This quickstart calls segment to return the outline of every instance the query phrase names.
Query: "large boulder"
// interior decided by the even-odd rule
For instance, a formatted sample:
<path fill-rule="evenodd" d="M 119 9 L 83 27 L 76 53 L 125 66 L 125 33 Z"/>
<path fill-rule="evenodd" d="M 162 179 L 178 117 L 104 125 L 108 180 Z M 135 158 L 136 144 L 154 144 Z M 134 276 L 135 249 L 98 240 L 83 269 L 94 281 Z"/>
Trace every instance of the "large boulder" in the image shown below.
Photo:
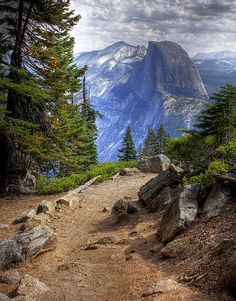
<path fill-rule="evenodd" d="M 224 186 L 224 184 L 218 182 L 214 184 L 214 185 L 203 206 L 203 208 L 202 212 L 207 214 L 206 215 L 210 218 L 219 215 L 220 212 L 223 207 L 228 200 L 229 200 L 230 194 L 229 188 Z"/>
<path fill-rule="evenodd" d="M 170 159 L 166 156 L 162 154 L 154 156 L 153 156 L 146 158 L 143 159 L 138 162 L 138 167 L 140 171 L 145 172 L 156 173 L 160 173 L 168 169 L 171 163 Z"/>
<path fill-rule="evenodd" d="M 159 227 L 158 233 L 158 238 L 163 242 L 169 242 L 175 237 L 186 229 L 189 225 L 189 224 L 195 220 L 198 212 L 198 204 L 197 200 L 200 189 L 200 184 L 192 184 L 184 187 L 179 194 L 177 199 L 174 202 L 170 203 L 164 214 Z"/>
<path fill-rule="evenodd" d="M 226 284 L 229 288 L 235 290 L 236 292 L 236 251 L 233 256 L 229 259 L 227 269 L 226 280 Z"/>
<path fill-rule="evenodd" d="M 131 176 L 135 174 L 139 174 L 140 172 L 141 171 L 137 168 L 125 168 L 121 170 L 119 174 L 122 176 Z"/>
<path fill-rule="evenodd" d="M 23 233 L 0 241 L 0 268 L 10 268 L 15 266 L 16 264 L 24 262 L 34 257 L 39 254 L 51 249 L 55 246 L 56 237 L 55 233 L 51 229 L 47 227 L 37 226 L 31 230 Z"/>
<path fill-rule="evenodd" d="M 181 172 L 176 171 L 176 169 L 172 164 L 168 170 L 166 170 L 156 177 L 147 182 L 144 186 L 141 187 L 139 192 L 138 194 L 141 201 L 147 206 L 152 204 L 153 200 L 157 198 L 157 197 L 164 188 L 169 187 L 177 186 L 177 185 L 180 181 L 180 176 Z"/>

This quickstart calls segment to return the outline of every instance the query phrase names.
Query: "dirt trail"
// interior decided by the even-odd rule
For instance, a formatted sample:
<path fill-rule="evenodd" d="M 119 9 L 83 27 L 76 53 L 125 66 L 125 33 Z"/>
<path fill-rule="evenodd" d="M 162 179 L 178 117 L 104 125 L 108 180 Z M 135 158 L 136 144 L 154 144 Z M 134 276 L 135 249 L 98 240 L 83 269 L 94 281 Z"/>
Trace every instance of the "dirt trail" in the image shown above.
<path fill-rule="evenodd" d="M 115 220 L 111 213 L 111 208 L 118 199 L 125 196 L 133 198 L 137 198 L 138 189 L 151 178 L 153 174 L 141 174 L 128 177 L 121 177 L 89 188 L 78 196 L 82 201 L 76 208 L 72 209 L 64 207 L 61 213 L 54 217 L 48 225 L 57 232 L 58 240 L 56 249 L 37 258 L 31 262 L 19 268 L 20 273 L 27 273 L 38 278 L 51 288 L 49 293 L 40 300 L 58 301 L 62 300 L 71 301 L 114 301 L 137 300 L 163 300 L 167 301 L 182 300 L 186 301 L 203 300 L 212 300 L 187 288 L 181 292 L 166 296 L 160 296 L 156 299 L 141 298 L 142 294 L 151 286 L 160 280 L 169 278 L 176 279 L 179 275 L 167 274 L 159 268 L 150 250 L 155 243 L 156 222 L 155 218 L 145 213 L 135 217 L 133 221 L 121 226 L 114 225 Z M 99 245 L 97 250 L 84 250 L 89 243 L 108 236 L 114 238 L 118 243 Z M 32 201 L 25 201 L 26 207 L 32 207 Z M 106 213 L 101 212 L 104 207 L 110 210 Z M 4 218 L 9 221 L 11 217 L 7 214 Z M 2 209 L 7 210 L 9 203 Z"/>

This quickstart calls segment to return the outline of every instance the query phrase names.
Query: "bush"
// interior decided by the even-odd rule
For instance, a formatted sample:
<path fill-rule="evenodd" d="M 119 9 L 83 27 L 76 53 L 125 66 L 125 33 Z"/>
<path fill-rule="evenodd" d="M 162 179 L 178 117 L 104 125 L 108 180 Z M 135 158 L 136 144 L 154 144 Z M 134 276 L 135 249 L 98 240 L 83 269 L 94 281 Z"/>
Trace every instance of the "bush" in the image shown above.
<path fill-rule="evenodd" d="M 220 174 L 224 174 L 230 171 L 230 165 L 218 160 L 213 160 L 209 165 L 209 166 L 204 172 L 199 174 L 200 175 L 193 176 L 189 178 L 184 177 L 183 182 L 184 185 L 194 183 L 200 183 L 204 185 L 207 185 L 213 182 L 215 178 L 216 175 Z"/>
<path fill-rule="evenodd" d="M 49 179 L 43 176 L 39 176 L 37 180 L 37 185 L 36 189 L 38 194 L 50 194 L 54 193 L 65 192 L 71 189 L 73 189 L 83 184 L 98 175 L 100 176 L 95 183 L 103 182 L 109 179 L 118 172 L 122 169 L 126 167 L 137 167 L 137 161 L 127 161 L 129 162 L 122 161 L 119 162 L 115 162 L 101 163 L 90 166 L 88 170 L 83 173 L 79 174 L 74 174 L 69 176 L 53 179 Z"/>
<path fill-rule="evenodd" d="M 196 172 L 205 170 L 214 157 L 216 152 L 215 153 L 214 141 L 213 137 L 209 136 L 204 138 L 200 137 L 197 133 L 193 134 L 189 134 L 182 136 L 178 138 L 173 138 L 169 139 L 167 144 L 166 153 L 171 159 L 177 160 L 182 162 L 186 162 L 190 164 Z"/>

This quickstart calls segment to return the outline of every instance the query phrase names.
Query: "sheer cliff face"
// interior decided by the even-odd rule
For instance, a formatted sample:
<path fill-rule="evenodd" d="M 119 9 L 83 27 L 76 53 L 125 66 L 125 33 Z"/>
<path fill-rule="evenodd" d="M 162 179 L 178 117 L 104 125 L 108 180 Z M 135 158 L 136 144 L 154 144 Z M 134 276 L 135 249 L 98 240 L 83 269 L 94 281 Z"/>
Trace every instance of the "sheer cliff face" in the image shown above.
<path fill-rule="evenodd" d="M 151 87 L 168 91 L 174 95 L 181 96 L 202 98 L 206 93 L 205 89 L 198 71 L 196 67 L 181 46 L 172 42 L 165 41 L 163 42 L 149 42 L 147 53 L 142 63 L 142 76 L 144 80 L 143 84 L 146 89 Z"/>
<path fill-rule="evenodd" d="M 79 66 L 88 65 L 87 80 L 90 86 L 90 96 L 95 108 L 105 116 L 97 121 L 98 129 L 98 145 L 99 159 L 102 161 L 117 160 L 117 150 L 121 145 L 124 132 L 127 126 L 131 125 L 134 138 L 137 147 L 143 143 L 148 126 L 152 126 L 155 130 L 162 122 L 170 135 L 177 136 L 179 128 L 191 128 L 194 122 L 194 117 L 202 108 L 203 104 L 207 97 L 207 94 L 197 69 L 187 54 L 180 45 L 170 42 L 150 42 L 148 48 L 131 46 L 123 42 L 119 42 L 102 50 L 78 55 L 75 60 Z"/>

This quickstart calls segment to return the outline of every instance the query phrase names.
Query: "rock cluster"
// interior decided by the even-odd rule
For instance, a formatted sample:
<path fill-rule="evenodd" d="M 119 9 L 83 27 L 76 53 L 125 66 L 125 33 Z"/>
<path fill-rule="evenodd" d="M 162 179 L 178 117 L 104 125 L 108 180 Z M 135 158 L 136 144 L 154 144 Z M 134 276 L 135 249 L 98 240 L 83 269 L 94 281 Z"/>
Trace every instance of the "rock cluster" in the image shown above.
<path fill-rule="evenodd" d="M 232 196 L 232 189 L 236 182 L 236 174 L 231 174 L 217 177 L 215 183 L 206 190 L 201 184 L 197 183 L 183 186 L 179 185 L 184 173 L 183 169 L 171 163 L 168 168 L 163 170 L 154 178 L 141 187 L 138 193 L 140 200 L 149 212 L 157 212 L 161 219 L 157 230 L 158 246 L 158 253 L 160 257 L 171 258 L 184 255 L 185 241 L 183 238 L 176 237 L 188 228 L 190 224 L 194 222 L 198 215 L 204 214 L 208 219 L 219 215 L 226 203 Z M 236 290 L 236 252 L 229 260 L 226 279 L 226 283 L 229 288 Z M 227 247 L 228 241 L 222 245 Z M 218 252 L 222 251 L 218 248 Z"/>

